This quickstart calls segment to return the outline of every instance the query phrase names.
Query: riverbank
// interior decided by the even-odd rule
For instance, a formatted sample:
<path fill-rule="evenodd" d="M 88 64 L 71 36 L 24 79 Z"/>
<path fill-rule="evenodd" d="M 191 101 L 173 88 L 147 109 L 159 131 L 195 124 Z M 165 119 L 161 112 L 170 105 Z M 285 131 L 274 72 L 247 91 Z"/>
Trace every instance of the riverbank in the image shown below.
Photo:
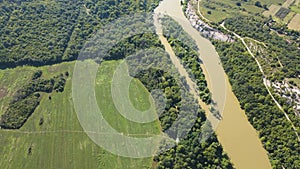
<path fill-rule="evenodd" d="M 271 167 L 267 154 L 263 147 L 255 130 L 247 120 L 245 113 L 241 108 L 237 99 L 231 90 L 231 86 L 225 73 L 223 68 L 220 64 L 220 59 L 214 47 L 209 40 L 201 36 L 198 30 L 193 27 L 182 11 L 180 0 L 163 0 L 158 8 L 161 13 L 167 14 L 177 21 L 190 36 L 195 40 L 198 47 L 200 56 L 199 56 L 203 63 L 202 68 L 204 71 L 208 86 L 212 94 L 213 100 L 217 102 L 217 109 L 222 113 L 222 120 L 216 123 L 212 123 L 216 129 L 217 136 L 225 151 L 230 157 L 235 167 L 244 169 L 262 168 L 266 169 Z M 210 114 L 208 111 L 206 114 Z"/>
<path fill-rule="evenodd" d="M 233 42 L 233 38 L 229 35 L 227 35 L 218 30 L 213 28 L 199 18 L 199 17 L 193 9 L 192 5 L 188 2 L 187 5 L 185 12 L 185 14 L 191 24 L 195 29 L 199 31 L 199 32 L 203 37 L 210 38 L 217 40 L 228 42 Z"/>

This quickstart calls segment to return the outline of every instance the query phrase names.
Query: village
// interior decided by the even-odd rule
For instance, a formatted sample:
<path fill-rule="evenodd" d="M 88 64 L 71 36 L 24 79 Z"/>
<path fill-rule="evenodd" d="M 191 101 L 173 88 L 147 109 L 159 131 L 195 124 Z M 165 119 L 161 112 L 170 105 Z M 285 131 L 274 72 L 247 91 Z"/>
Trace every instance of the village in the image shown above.
<path fill-rule="evenodd" d="M 287 102 L 292 105 L 295 111 L 295 115 L 300 117 L 300 90 L 297 86 L 286 81 L 285 80 L 281 82 L 275 81 L 277 82 L 272 82 L 268 80 L 267 79 L 267 83 L 268 87 L 271 87 L 275 93 L 279 95 L 283 98 L 287 99 Z"/>

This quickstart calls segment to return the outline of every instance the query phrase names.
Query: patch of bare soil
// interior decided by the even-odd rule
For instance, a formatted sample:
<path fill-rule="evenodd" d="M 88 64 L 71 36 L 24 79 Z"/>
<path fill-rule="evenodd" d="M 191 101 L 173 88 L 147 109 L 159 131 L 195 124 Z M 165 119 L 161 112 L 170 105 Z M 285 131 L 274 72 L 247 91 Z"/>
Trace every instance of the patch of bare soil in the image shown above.
<path fill-rule="evenodd" d="M 7 94 L 7 89 L 2 87 L 1 89 L 0 87 L 0 99 L 6 96 Z"/>

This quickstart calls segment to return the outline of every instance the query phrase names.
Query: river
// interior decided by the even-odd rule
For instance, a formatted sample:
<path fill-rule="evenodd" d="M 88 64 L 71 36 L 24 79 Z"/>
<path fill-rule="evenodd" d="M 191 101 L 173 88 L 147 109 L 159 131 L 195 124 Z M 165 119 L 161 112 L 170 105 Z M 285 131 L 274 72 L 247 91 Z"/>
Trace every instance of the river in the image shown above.
<path fill-rule="evenodd" d="M 212 123 L 213 127 L 216 131 L 217 136 L 225 151 L 229 156 L 236 169 L 266 169 L 271 168 L 267 153 L 263 147 L 256 131 L 248 121 L 244 111 L 240 107 L 238 100 L 232 91 L 231 86 L 225 73 L 218 55 L 214 47 L 209 40 L 203 38 L 197 30 L 195 30 L 184 15 L 180 4 L 180 0 L 163 0 L 155 10 L 155 13 L 160 13 L 167 14 L 177 21 L 190 36 L 195 40 L 199 50 L 200 58 L 203 62 L 202 68 L 204 71 L 209 88 L 212 93 L 212 98 L 217 104 L 217 109 L 222 113 L 222 120 L 218 120 L 212 117 L 208 111 L 208 107 L 203 104 L 200 105 L 207 111 L 205 112 Z M 160 40 L 166 48 L 166 50 L 170 55 L 172 61 L 179 71 L 181 75 L 186 75 L 186 71 L 183 69 L 167 41 L 160 34 Z M 187 79 L 188 83 L 191 80 Z M 156 32 L 159 34 L 162 32 Z"/>

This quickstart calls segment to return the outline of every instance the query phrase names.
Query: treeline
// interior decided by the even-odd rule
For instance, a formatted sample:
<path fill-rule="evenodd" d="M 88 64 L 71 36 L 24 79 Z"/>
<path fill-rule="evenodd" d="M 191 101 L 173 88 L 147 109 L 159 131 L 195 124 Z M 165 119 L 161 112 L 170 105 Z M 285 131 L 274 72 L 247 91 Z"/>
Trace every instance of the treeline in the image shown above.
<path fill-rule="evenodd" d="M 145 12 L 152 11 L 158 4 L 159 0 L 139 1 L 132 0 L 126 1 L 113 1 L 109 0 L 95 1 L 62 0 L 52 1 L 40 1 L 36 0 L 24 1 L 9 1 L 3 0 L 0 5 L 0 17 L 1 21 L 0 26 L 0 68 L 14 67 L 20 65 L 32 65 L 37 66 L 62 62 L 76 59 L 84 43 L 105 24 L 115 19 L 125 15 L 133 14 L 139 12 Z"/>
<path fill-rule="evenodd" d="M 129 74 L 134 77 L 140 80 L 147 89 L 149 91 L 159 90 L 162 91 L 161 95 L 152 92 L 152 97 L 155 98 L 156 107 L 163 107 L 162 112 L 159 116 L 159 120 L 161 124 L 162 129 L 167 135 L 175 140 L 179 140 L 178 145 L 166 151 L 164 146 L 161 146 L 158 154 L 153 159 L 157 168 L 233 168 L 228 157 L 224 152 L 209 124 L 206 120 L 205 113 L 200 107 L 197 102 L 189 92 L 185 79 L 181 77 L 173 65 L 169 57 L 163 48 L 159 47 L 160 48 L 151 48 L 147 50 L 140 51 L 132 55 L 126 57 L 126 61 L 128 66 Z M 160 103 L 165 102 L 165 105 Z"/>
<path fill-rule="evenodd" d="M 165 151 L 163 145 L 158 152 L 164 152 L 158 155 L 153 159 L 157 168 L 232 168 L 231 164 L 228 157 L 224 152 L 214 133 L 206 120 L 205 113 L 200 107 L 196 100 L 192 96 L 187 89 L 188 87 L 185 79 L 181 77 L 173 65 L 169 57 L 161 44 L 157 46 L 156 40 L 153 40 L 154 43 L 146 50 L 140 50 L 133 54 L 126 55 L 126 61 L 128 66 L 129 74 L 141 81 L 148 91 L 153 91 L 158 90 L 163 92 L 161 93 L 152 93 L 157 110 L 161 110 L 162 114 L 158 114 L 162 130 L 170 137 L 175 140 L 180 139 L 179 144 L 175 147 Z M 157 35 L 154 39 L 158 39 Z"/>
<path fill-rule="evenodd" d="M 0 123 L 0 127 L 6 129 L 17 129 L 21 128 L 34 111 L 39 104 L 40 100 L 40 92 L 50 93 L 53 91 L 59 92 L 63 92 L 67 76 L 68 78 L 68 72 L 59 75 L 49 79 L 41 79 L 42 71 L 36 71 L 33 75 L 29 82 L 26 84 L 14 94 L 13 98 L 4 114 L 1 116 Z"/>
<path fill-rule="evenodd" d="M 127 56 L 129 56 L 141 50 L 145 50 L 151 48 L 163 48 L 163 46 L 159 40 L 157 35 L 153 33 L 148 32 L 148 33 L 137 34 L 121 40 L 115 45 L 109 49 L 106 55 L 105 54 L 103 60 L 112 60 L 123 59 Z"/>
<path fill-rule="evenodd" d="M 158 69 L 149 69 L 139 73 L 136 77 L 144 84 L 149 91 L 156 89 L 160 89 L 164 92 L 167 101 L 165 109 L 163 113 L 159 118 L 163 131 L 167 133 L 171 138 L 180 140 L 176 146 L 165 151 L 163 146 L 159 151 L 164 152 L 154 157 L 154 161 L 157 168 L 202 168 L 233 168 L 228 157 L 223 150 L 210 126 L 206 122 L 205 112 L 201 110 L 198 104 L 187 91 L 180 90 L 180 86 L 176 80 L 166 72 Z M 180 92 L 186 92 L 185 94 Z M 203 137 L 207 136 L 207 138 Z"/>
<path fill-rule="evenodd" d="M 197 85 L 199 93 L 199 95 L 202 101 L 208 104 L 211 103 L 211 94 L 208 88 L 204 73 L 200 65 L 201 65 L 202 61 L 200 60 L 197 46 L 194 40 L 186 33 L 185 33 L 183 29 L 176 21 L 169 17 L 166 16 L 162 18 L 161 19 L 163 27 L 163 33 L 165 37 L 166 37 L 174 52 L 177 57 L 179 57 L 182 63 L 187 70 L 191 78 Z"/>
<path fill-rule="evenodd" d="M 155 28 L 153 24 L 153 15 L 144 13 L 138 13 L 140 14 L 133 15 L 129 17 L 124 17 L 121 19 L 108 24 L 102 27 L 103 31 L 100 31 L 87 42 L 82 49 L 78 58 L 79 60 L 88 59 L 93 59 L 99 62 L 106 60 L 112 60 L 123 59 L 127 56 L 130 56 L 138 51 L 143 50 L 150 48 L 163 48 L 155 32 Z"/>
<path fill-rule="evenodd" d="M 157 164 L 157 169 L 179 169 L 183 168 L 190 169 L 216 169 L 221 168 L 232 169 L 233 167 L 228 157 L 223 150 L 222 147 L 218 141 L 216 136 L 213 134 L 208 137 L 205 141 L 201 142 L 199 135 L 203 134 L 203 124 L 200 117 L 198 117 L 196 122 L 190 133 L 188 134 L 187 138 L 182 139 L 176 146 L 159 155 L 154 158 L 154 160 Z"/>
<path fill-rule="evenodd" d="M 233 31 L 243 37 L 249 37 L 262 42 L 266 44 L 266 51 L 269 57 L 274 57 L 275 61 L 279 58 L 283 66 L 281 69 L 280 73 L 274 73 L 271 79 L 277 80 L 281 80 L 284 78 L 288 78 L 297 77 L 300 73 L 300 53 L 298 48 L 300 44 L 299 42 L 300 32 L 289 30 L 285 27 L 274 22 L 270 19 L 264 18 L 257 16 L 249 16 L 245 17 L 238 17 L 227 19 L 225 21 L 225 25 L 228 29 Z M 271 29 L 275 30 L 285 35 L 285 37 L 281 37 L 275 34 Z"/>
<path fill-rule="evenodd" d="M 0 38 L 2 43 L 0 43 L 0 65 L 2 68 L 28 64 L 33 65 L 38 65 L 49 64 L 62 61 L 62 57 L 67 46 L 68 42 L 78 18 L 79 14 L 78 6 L 82 6 L 82 3 L 78 1 L 73 0 L 71 1 L 53 1 L 48 3 L 39 1 L 21 2 L 22 1 L 14 2 L 5 2 L 0 4 L 0 10 L 8 15 L 5 22 L 1 22 L 2 28 L 0 31 Z"/>
<path fill-rule="evenodd" d="M 298 168 L 300 165 L 300 158 L 299 153 L 300 151 L 299 142 L 291 125 L 282 112 L 274 102 L 263 85 L 262 76 L 256 63 L 252 57 L 248 54 L 242 43 L 238 41 L 235 43 L 230 43 L 215 41 L 213 42 L 221 58 L 225 70 L 230 80 L 234 92 L 240 102 L 241 108 L 245 110 L 248 120 L 259 133 L 259 136 L 264 146 L 268 153 L 272 167 L 276 168 Z"/>
<path fill-rule="evenodd" d="M 150 68 L 150 69 L 139 72 L 135 77 L 139 79 L 147 89 L 149 91 L 151 91 L 155 89 L 161 89 L 165 95 L 166 99 L 166 103 L 164 112 L 163 113 L 159 118 L 162 128 L 163 132 L 170 128 L 173 122 L 177 119 L 180 109 L 181 95 L 180 88 L 175 79 L 166 72 L 162 70 L 155 68 Z M 171 138 L 176 139 L 177 134 L 176 131 L 171 132 L 173 133 L 168 133 Z"/>

